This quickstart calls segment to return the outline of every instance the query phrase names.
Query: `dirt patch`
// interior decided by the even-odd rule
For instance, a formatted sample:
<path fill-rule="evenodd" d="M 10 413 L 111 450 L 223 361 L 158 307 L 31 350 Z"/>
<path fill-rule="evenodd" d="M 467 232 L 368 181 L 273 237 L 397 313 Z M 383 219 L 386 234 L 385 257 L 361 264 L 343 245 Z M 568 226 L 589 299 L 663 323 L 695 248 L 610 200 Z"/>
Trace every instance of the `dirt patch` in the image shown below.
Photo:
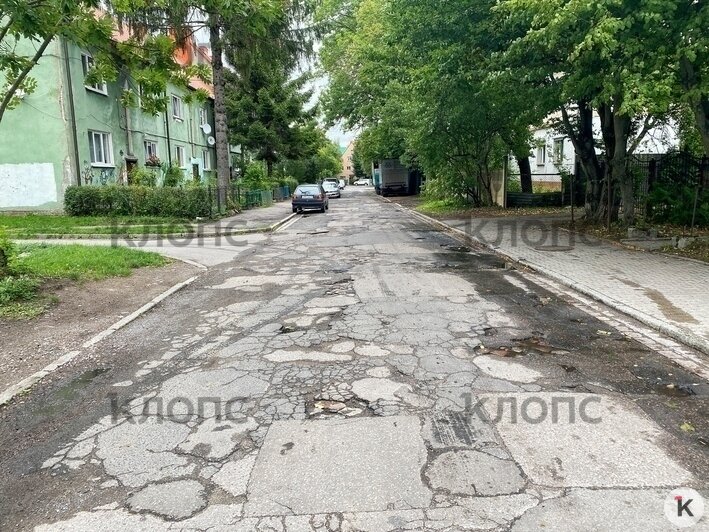
<path fill-rule="evenodd" d="M 14 320 L 0 319 L 0 367 L 4 368 L 0 376 L 0 392 L 41 369 L 69 351 L 78 349 L 84 342 L 122 318 L 136 310 L 173 285 L 195 275 L 197 268 L 180 262 L 174 262 L 160 268 L 144 268 L 135 270 L 131 276 L 80 283 L 69 281 L 53 282 L 45 286 L 45 291 L 58 300 L 42 316 L 29 320 Z"/>

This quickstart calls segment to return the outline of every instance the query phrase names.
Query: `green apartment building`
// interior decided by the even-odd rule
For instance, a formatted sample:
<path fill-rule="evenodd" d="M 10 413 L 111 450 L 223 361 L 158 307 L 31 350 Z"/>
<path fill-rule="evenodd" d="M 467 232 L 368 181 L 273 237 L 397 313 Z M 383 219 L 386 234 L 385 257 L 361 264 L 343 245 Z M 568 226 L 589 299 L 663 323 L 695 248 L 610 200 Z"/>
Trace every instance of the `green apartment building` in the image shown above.
<path fill-rule="evenodd" d="M 186 103 L 187 88 L 170 87 L 167 111 L 156 116 L 145 113 L 139 108 L 122 106 L 121 99 L 122 90 L 128 86 L 138 93 L 135 83 L 128 75 L 112 83 L 86 85 L 85 74 L 91 67 L 92 57 L 88 52 L 58 38 L 51 44 L 31 74 L 37 81 L 36 91 L 23 97 L 19 106 L 7 112 L 0 123 L 0 210 L 62 210 L 64 192 L 69 185 L 126 183 L 128 174 L 133 167 L 157 158 L 163 163 L 177 163 L 187 176 L 206 181 L 215 174 L 214 124 L 213 101 Z M 194 46 L 194 56 L 209 61 L 208 54 Z M 159 179 L 163 173 L 157 168 Z"/>

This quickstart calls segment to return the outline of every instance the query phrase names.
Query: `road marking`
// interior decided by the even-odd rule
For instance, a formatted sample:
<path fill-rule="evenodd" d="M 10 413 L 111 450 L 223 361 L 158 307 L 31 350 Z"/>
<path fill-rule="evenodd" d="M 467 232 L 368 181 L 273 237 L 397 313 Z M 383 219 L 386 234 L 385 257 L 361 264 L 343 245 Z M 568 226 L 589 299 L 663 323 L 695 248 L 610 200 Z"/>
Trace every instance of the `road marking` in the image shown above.
<path fill-rule="evenodd" d="M 290 220 L 279 227 L 273 231 L 274 233 L 283 231 L 293 225 L 302 218 L 302 215 L 296 215 Z"/>

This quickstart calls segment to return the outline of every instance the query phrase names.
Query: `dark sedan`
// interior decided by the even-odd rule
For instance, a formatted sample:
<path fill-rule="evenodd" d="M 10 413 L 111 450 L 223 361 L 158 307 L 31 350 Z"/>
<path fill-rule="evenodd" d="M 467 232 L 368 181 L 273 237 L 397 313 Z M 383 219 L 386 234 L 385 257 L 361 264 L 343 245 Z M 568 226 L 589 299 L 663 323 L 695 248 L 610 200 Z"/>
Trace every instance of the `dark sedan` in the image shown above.
<path fill-rule="evenodd" d="M 328 210 L 329 206 L 328 198 L 326 193 L 322 186 L 317 184 L 301 184 L 296 189 L 292 197 L 292 210 L 294 213 L 309 209 L 317 209 L 324 213 Z"/>

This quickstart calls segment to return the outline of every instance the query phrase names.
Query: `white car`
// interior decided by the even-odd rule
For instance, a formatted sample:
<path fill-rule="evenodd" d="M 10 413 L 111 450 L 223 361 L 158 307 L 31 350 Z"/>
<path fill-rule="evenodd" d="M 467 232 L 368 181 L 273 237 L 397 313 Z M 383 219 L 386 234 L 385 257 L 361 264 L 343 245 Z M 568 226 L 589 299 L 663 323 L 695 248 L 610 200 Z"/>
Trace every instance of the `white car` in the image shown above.
<path fill-rule="evenodd" d="M 354 182 L 354 185 L 359 186 L 371 186 L 371 180 L 362 178 L 360 179 L 359 179 Z"/>
<path fill-rule="evenodd" d="M 328 180 L 323 180 L 322 186 L 328 198 L 340 198 L 341 194 L 339 184 Z"/>

